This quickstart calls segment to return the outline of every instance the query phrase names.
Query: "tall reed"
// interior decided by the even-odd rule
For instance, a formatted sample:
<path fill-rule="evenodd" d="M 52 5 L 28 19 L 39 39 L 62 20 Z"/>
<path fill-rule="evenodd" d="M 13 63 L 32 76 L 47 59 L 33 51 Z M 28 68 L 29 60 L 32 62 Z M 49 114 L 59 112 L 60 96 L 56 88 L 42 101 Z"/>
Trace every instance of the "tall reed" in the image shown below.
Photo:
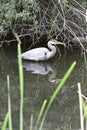
<path fill-rule="evenodd" d="M 7 76 L 7 80 L 8 92 L 8 108 L 9 120 L 9 130 L 13 130 L 12 125 L 12 114 L 11 107 L 11 103 L 10 90 L 10 79 L 8 74 Z"/>
<path fill-rule="evenodd" d="M 78 83 L 78 87 L 79 97 L 79 102 L 80 114 L 80 118 L 81 130 L 84 130 L 84 126 L 83 115 L 82 102 L 81 87 L 80 83 Z"/>
<path fill-rule="evenodd" d="M 79 98 L 79 102 L 80 116 L 80 124 L 81 128 L 79 129 L 83 130 L 87 130 L 87 97 L 85 97 L 82 93 L 81 89 L 81 85 L 82 84 L 78 83 L 78 90 Z M 85 127 L 86 127 L 86 128 L 85 129 Z"/>
<path fill-rule="evenodd" d="M 9 113 L 7 113 L 4 120 L 1 130 L 6 130 L 7 125 L 9 117 Z"/>
<path fill-rule="evenodd" d="M 24 82 L 23 69 L 22 64 L 21 51 L 21 47 L 19 42 L 18 45 L 18 59 L 19 71 L 19 75 L 20 89 L 20 130 L 23 130 L 23 107 L 24 93 Z"/>
<path fill-rule="evenodd" d="M 86 52 L 84 50 L 84 59 L 86 71 L 87 71 L 87 63 Z"/>

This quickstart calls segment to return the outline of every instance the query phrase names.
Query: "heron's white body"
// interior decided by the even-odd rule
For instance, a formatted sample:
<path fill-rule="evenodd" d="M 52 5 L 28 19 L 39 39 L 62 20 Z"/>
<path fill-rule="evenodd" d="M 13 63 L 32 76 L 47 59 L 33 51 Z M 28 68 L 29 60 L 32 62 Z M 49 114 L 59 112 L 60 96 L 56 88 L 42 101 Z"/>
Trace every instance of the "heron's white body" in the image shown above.
<path fill-rule="evenodd" d="M 54 46 L 54 44 L 61 44 L 64 45 L 63 43 L 58 43 L 58 41 L 55 40 L 51 40 L 48 42 L 48 47 L 49 49 L 46 48 L 44 47 L 37 48 L 27 51 L 26 52 L 22 53 L 22 55 L 21 55 L 23 59 L 26 59 L 26 60 L 43 61 L 43 60 L 47 60 L 54 56 L 56 52 L 56 47 Z M 50 49 L 50 50 L 49 50 Z"/>
<path fill-rule="evenodd" d="M 27 51 L 26 52 L 22 54 L 22 58 L 28 60 L 32 60 L 39 61 L 46 60 L 54 56 L 55 55 L 52 51 L 50 51 L 46 48 L 42 47 L 40 48 L 38 48 Z M 54 54 L 52 55 L 51 56 L 52 53 Z M 56 51 L 55 52 L 56 54 Z"/>

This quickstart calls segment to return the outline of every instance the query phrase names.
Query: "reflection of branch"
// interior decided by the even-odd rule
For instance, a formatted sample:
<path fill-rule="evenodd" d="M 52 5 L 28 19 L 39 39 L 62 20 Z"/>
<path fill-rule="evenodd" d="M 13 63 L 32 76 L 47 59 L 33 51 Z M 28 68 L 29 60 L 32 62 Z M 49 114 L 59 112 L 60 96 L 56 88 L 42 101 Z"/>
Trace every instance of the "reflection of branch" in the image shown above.
<path fill-rule="evenodd" d="M 19 43 L 21 44 L 21 41 L 19 37 L 15 31 L 13 29 L 12 31 L 18 42 Z"/>

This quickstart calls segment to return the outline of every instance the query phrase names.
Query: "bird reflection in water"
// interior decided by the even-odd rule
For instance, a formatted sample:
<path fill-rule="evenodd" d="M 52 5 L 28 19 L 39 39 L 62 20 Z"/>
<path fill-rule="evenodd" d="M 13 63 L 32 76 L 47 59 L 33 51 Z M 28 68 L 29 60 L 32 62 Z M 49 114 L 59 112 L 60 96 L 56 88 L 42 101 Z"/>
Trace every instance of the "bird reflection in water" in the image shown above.
<path fill-rule="evenodd" d="M 25 68 L 27 72 L 28 71 L 29 71 L 34 74 L 45 75 L 47 75 L 48 73 L 49 77 L 48 80 L 53 83 L 57 83 L 61 81 L 61 79 L 56 78 L 56 72 L 55 67 L 52 67 L 52 64 L 51 64 L 44 62 L 43 63 L 39 62 L 31 62 L 25 61 L 27 62 L 23 62 L 23 68 Z"/>

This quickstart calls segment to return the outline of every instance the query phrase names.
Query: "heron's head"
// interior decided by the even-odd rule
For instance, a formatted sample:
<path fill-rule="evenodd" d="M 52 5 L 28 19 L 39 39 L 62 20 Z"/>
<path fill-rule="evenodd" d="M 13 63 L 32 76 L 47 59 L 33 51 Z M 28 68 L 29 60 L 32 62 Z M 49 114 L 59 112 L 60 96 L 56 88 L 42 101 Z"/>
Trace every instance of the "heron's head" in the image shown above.
<path fill-rule="evenodd" d="M 58 40 L 52 39 L 49 41 L 48 40 L 48 44 L 52 45 L 56 45 L 54 44 L 59 45 L 57 44 L 62 45 L 66 46 L 65 43 L 57 41 Z"/>

